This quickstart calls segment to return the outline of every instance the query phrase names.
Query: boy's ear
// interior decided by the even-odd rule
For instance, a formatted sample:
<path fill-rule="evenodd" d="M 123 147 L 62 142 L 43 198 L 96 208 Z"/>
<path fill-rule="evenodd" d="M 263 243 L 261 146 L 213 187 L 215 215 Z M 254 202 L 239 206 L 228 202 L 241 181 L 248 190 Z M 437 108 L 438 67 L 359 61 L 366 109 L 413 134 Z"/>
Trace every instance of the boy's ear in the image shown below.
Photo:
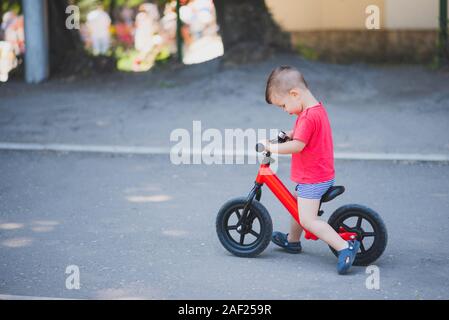
<path fill-rule="evenodd" d="M 289 91 L 289 95 L 291 95 L 292 97 L 296 97 L 295 98 L 300 96 L 300 94 L 299 90 L 298 90 L 294 88 Z"/>

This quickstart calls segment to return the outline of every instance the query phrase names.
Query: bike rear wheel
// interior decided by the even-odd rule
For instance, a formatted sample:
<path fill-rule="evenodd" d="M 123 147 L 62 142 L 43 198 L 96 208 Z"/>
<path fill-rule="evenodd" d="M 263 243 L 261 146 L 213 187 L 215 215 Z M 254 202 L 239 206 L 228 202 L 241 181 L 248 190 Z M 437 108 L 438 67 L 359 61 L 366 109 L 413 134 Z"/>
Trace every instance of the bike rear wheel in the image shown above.
<path fill-rule="evenodd" d="M 386 248 L 388 238 L 386 226 L 378 213 L 367 207 L 355 204 L 350 204 L 338 208 L 331 216 L 328 221 L 329 225 L 337 232 L 342 231 L 353 232 L 357 234 L 356 240 L 360 241 L 361 245 L 354 261 L 354 265 L 365 266 L 370 264 L 379 258 Z M 337 251 L 330 247 L 331 251 L 338 257 Z"/>

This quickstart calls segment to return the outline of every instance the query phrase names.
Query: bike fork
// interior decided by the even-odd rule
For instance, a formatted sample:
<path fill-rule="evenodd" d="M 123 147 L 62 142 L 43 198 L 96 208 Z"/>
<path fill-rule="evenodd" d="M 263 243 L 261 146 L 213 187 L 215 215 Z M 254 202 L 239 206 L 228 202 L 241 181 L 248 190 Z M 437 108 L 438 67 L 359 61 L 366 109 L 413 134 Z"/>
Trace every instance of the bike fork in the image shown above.
<path fill-rule="evenodd" d="M 260 202 L 261 196 L 261 189 L 263 184 L 259 183 L 256 182 L 248 195 L 246 204 L 245 205 L 242 215 L 240 219 L 239 224 L 244 223 L 247 221 L 252 221 L 252 216 L 248 216 L 248 213 L 254 199 L 255 199 Z"/>

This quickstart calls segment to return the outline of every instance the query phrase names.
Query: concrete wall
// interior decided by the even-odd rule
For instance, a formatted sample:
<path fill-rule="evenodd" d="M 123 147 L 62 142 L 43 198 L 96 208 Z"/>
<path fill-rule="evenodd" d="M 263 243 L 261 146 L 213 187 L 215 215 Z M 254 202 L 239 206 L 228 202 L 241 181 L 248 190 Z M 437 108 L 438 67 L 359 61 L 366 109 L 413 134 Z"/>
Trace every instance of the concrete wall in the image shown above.
<path fill-rule="evenodd" d="M 365 8 L 370 4 L 378 5 L 382 11 L 384 4 L 384 0 L 266 0 L 266 4 L 271 11 L 275 19 L 285 30 L 290 31 L 318 30 L 329 29 L 360 29 L 365 27 Z"/>
<path fill-rule="evenodd" d="M 439 0 L 266 0 L 267 5 L 276 21 L 280 24 L 282 28 L 292 34 L 292 41 L 301 51 L 319 59 L 336 62 L 354 62 L 358 61 L 373 62 L 398 62 L 427 63 L 432 62 L 436 54 L 439 7 Z M 368 5 L 377 5 L 380 9 L 380 30 L 367 30 L 365 26 L 366 15 L 365 10 Z"/>
<path fill-rule="evenodd" d="M 368 5 L 376 5 L 380 8 L 381 14 L 381 28 L 389 30 L 406 29 L 414 30 L 423 29 L 438 29 L 439 0 L 266 0 L 267 5 L 271 11 L 276 21 L 287 31 L 326 30 L 350 30 L 365 29 L 365 21 L 366 17 L 365 10 Z"/>
<path fill-rule="evenodd" d="M 436 47 L 437 37 L 437 32 L 433 30 L 381 30 L 377 31 L 349 30 L 344 31 L 338 30 L 329 30 L 325 31 L 305 31 L 292 33 L 292 43 L 297 46 L 299 53 L 308 58 L 337 63 L 350 63 L 357 62 L 380 63 L 432 63 L 437 53 Z"/>
<path fill-rule="evenodd" d="M 439 0 L 385 0 L 385 28 L 387 29 L 404 30 L 409 29 L 413 30 L 434 29 L 434 30 L 438 28 L 439 10 Z"/>

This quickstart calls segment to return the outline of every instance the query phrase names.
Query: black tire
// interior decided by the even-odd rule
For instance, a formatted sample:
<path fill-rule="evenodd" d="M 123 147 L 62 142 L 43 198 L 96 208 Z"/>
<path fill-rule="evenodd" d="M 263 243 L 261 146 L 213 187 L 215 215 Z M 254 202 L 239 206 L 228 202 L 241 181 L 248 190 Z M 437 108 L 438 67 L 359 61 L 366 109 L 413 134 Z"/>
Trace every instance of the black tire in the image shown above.
<path fill-rule="evenodd" d="M 357 218 L 357 222 L 355 226 L 351 227 L 346 224 L 345 229 L 350 232 L 356 232 L 358 235 L 357 240 L 361 241 L 361 247 L 354 261 L 354 265 L 363 266 L 371 264 L 381 256 L 386 247 L 388 239 L 387 229 L 382 219 L 378 213 L 367 207 L 356 204 L 348 204 L 337 209 L 331 216 L 328 221 L 332 228 L 338 232 L 338 231 L 344 222 L 351 218 Z M 374 238 L 371 245 L 367 248 L 366 248 L 363 242 L 367 237 Z M 363 223 L 365 219 L 373 230 L 368 232 L 362 228 Z M 330 247 L 331 251 L 338 257 L 337 251 Z M 360 224 L 360 218 L 362 221 Z"/>
<path fill-rule="evenodd" d="M 249 213 L 253 217 L 250 228 L 251 231 L 247 230 L 241 232 L 237 230 L 239 223 L 229 226 L 231 216 L 235 216 L 237 221 L 240 221 L 238 212 L 240 212 L 240 216 L 247 201 L 247 197 L 238 197 L 230 200 L 223 205 L 219 211 L 216 220 L 216 229 L 218 237 L 221 243 L 228 251 L 237 256 L 242 257 L 254 257 L 263 252 L 270 242 L 273 228 L 271 218 L 266 208 L 261 203 L 254 199 L 250 208 Z M 245 244 L 245 237 L 249 234 L 256 239 L 252 242 Z M 258 233 L 253 229 L 256 219 L 260 227 Z M 234 239 L 233 234 L 239 236 L 239 240 Z M 245 233 L 243 237 L 243 244 L 241 241 L 242 237 L 242 233 Z M 250 232 L 254 230 L 254 234 Z"/>

